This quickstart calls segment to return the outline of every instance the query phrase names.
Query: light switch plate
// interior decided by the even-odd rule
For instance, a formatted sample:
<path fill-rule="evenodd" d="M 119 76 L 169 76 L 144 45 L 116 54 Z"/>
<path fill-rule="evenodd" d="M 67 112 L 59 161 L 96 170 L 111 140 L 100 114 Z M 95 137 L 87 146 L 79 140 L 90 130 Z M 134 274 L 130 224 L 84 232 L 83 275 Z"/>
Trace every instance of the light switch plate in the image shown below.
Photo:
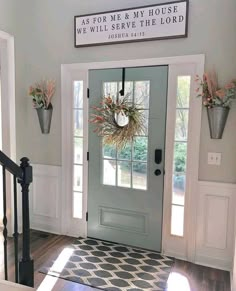
<path fill-rule="evenodd" d="M 220 166 L 221 164 L 221 153 L 217 153 L 209 152 L 208 155 L 208 165 L 215 165 Z"/>

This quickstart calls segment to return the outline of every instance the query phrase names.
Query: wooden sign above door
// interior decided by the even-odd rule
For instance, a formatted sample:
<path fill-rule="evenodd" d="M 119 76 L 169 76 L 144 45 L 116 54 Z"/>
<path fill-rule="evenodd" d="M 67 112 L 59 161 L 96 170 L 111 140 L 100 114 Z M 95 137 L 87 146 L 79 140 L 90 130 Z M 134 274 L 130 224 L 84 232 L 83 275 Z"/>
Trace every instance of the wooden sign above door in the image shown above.
<path fill-rule="evenodd" d="M 75 16 L 74 21 L 74 35 L 75 47 L 91 46 L 130 42 L 155 40 L 160 39 L 165 39 L 182 38 L 187 37 L 188 19 L 188 9 L 189 5 L 188 0 L 184 0 L 182 1 L 178 1 L 154 5 L 115 11 L 106 12 L 94 14 Z"/>

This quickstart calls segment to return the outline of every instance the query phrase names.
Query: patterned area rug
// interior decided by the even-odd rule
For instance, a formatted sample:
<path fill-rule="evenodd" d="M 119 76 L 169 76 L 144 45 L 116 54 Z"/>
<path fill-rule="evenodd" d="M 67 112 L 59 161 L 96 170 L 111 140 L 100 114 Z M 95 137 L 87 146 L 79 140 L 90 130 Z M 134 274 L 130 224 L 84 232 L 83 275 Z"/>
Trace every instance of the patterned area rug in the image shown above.
<path fill-rule="evenodd" d="M 107 242 L 91 239 L 85 239 L 79 238 L 74 244 L 69 247 L 70 253 L 66 255 L 66 258 L 60 255 L 55 261 L 47 262 L 49 263 L 38 271 L 49 275 L 56 276 L 71 281 L 109 291 L 148 291 L 165 290 L 173 262 L 170 258 L 161 255 L 157 253 L 145 250 Z"/>

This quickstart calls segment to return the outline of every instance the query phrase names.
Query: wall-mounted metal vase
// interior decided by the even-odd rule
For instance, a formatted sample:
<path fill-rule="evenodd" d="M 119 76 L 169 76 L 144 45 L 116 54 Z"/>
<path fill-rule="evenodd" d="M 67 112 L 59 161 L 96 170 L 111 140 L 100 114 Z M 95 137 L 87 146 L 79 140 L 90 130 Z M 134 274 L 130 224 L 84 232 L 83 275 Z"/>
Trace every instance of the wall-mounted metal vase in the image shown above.
<path fill-rule="evenodd" d="M 228 115 L 230 109 L 229 108 L 221 107 L 214 107 L 212 108 L 207 108 L 207 112 L 209 125 L 211 139 L 221 139 L 223 134 Z"/>
<path fill-rule="evenodd" d="M 52 116 L 53 109 L 52 107 L 48 109 L 40 108 L 36 109 L 37 111 L 39 121 L 40 125 L 41 131 L 43 134 L 48 134 L 50 132 L 50 128 Z"/>

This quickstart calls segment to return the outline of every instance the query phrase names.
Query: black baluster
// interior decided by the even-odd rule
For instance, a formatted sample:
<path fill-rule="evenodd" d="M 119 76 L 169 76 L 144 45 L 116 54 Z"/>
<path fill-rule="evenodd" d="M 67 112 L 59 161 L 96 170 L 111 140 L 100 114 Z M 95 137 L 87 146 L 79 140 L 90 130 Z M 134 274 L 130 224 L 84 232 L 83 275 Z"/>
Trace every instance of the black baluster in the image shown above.
<path fill-rule="evenodd" d="M 21 158 L 21 168 L 23 172 L 23 179 L 19 181 L 21 185 L 22 189 L 22 207 L 23 229 L 23 243 L 22 258 L 19 265 L 19 280 L 21 284 L 28 286 L 33 287 L 34 283 L 34 266 L 33 261 L 30 256 L 30 235 L 29 212 L 29 185 L 32 181 L 32 168 L 29 164 L 28 158 Z"/>
<path fill-rule="evenodd" d="M 14 241 L 15 259 L 15 282 L 17 283 L 19 282 L 19 278 L 18 259 L 18 235 L 19 237 L 18 230 L 18 219 L 17 202 L 17 180 L 15 175 L 14 178 L 14 235 L 13 233 Z"/>
<path fill-rule="evenodd" d="M 5 280 L 8 280 L 8 272 L 7 255 L 7 234 L 8 236 L 7 227 L 7 217 L 6 213 L 7 209 L 6 192 L 6 171 L 5 166 L 2 167 L 3 179 L 3 226 L 4 246 L 4 264 Z"/>

